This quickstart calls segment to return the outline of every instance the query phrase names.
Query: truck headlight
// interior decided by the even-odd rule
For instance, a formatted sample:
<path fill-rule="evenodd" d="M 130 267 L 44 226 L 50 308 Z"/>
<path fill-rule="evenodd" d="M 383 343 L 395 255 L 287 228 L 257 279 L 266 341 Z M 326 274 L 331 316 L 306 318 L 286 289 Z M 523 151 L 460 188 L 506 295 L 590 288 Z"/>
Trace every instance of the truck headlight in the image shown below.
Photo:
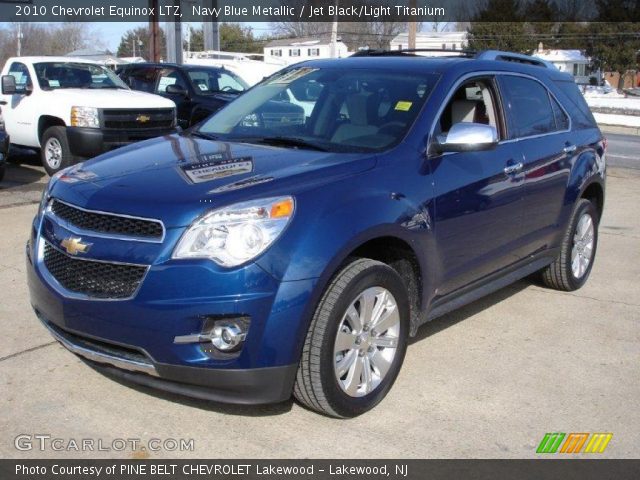
<path fill-rule="evenodd" d="M 278 238 L 292 218 L 294 211 L 294 198 L 287 196 L 239 203 L 209 212 L 195 221 L 182 236 L 171 257 L 175 259 L 196 258 L 208 258 L 225 267 L 232 267 L 240 265 L 260 255 Z"/>
<path fill-rule="evenodd" d="M 98 109 L 94 107 L 73 106 L 71 109 L 71 126 L 77 127 L 81 127 L 100 128 Z"/>

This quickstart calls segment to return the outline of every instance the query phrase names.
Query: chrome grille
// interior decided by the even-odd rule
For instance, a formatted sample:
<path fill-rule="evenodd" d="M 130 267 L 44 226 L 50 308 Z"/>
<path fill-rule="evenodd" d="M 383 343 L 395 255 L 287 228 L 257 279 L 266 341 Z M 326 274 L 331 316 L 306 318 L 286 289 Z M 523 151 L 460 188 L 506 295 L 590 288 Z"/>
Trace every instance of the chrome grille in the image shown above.
<path fill-rule="evenodd" d="M 124 264 L 105 262 L 73 257 L 60 251 L 42 238 L 44 244 L 43 263 L 47 270 L 60 285 L 69 291 L 100 299 L 122 299 L 132 297 L 137 290 L 147 270 L 146 266 Z"/>
<path fill-rule="evenodd" d="M 54 199 L 50 205 L 51 212 L 59 218 L 74 226 L 84 230 L 106 234 L 112 234 L 143 238 L 153 240 L 161 240 L 163 235 L 163 226 L 159 221 L 153 220 L 143 219 L 100 212 L 89 211 L 75 207 L 61 201 Z"/>

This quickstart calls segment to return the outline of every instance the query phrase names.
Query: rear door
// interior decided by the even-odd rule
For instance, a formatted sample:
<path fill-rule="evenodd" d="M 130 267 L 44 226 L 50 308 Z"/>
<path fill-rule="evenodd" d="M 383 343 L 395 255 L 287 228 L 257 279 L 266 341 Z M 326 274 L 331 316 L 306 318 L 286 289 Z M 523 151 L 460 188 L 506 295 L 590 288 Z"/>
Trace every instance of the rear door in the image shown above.
<path fill-rule="evenodd" d="M 516 143 L 501 141 L 494 149 L 486 151 L 461 152 L 430 156 L 431 165 L 436 192 L 435 217 L 435 232 L 442 262 L 443 282 L 438 294 L 445 295 L 517 262 L 520 258 L 516 253 L 522 232 L 521 225 L 523 210 L 522 176 L 516 167 L 522 162 L 522 155 Z M 435 125 L 434 138 L 445 135 L 452 125 L 462 122 L 482 123 L 494 126 L 498 131 L 500 140 L 506 140 L 506 129 L 500 100 L 493 75 L 467 79 L 455 88 Z"/>
<path fill-rule="evenodd" d="M 522 222 L 523 236 L 522 255 L 528 255 L 549 247 L 557 233 L 573 157 L 579 151 L 572 139 L 570 118 L 553 94 L 539 81 L 531 77 L 508 74 L 498 77 L 505 102 L 505 109 L 510 129 L 510 139 L 516 142 L 523 154 L 524 214 Z"/>
<path fill-rule="evenodd" d="M 176 68 L 163 68 L 159 70 L 155 92 L 157 94 L 172 100 L 176 104 L 178 123 L 180 127 L 187 128 L 190 122 L 193 106 L 192 97 L 187 80 L 181 71 Z M 174 85 L 179 87 L 186 93 L 178 94 L 168 93 L 166 88 L 170 85 Z"/>

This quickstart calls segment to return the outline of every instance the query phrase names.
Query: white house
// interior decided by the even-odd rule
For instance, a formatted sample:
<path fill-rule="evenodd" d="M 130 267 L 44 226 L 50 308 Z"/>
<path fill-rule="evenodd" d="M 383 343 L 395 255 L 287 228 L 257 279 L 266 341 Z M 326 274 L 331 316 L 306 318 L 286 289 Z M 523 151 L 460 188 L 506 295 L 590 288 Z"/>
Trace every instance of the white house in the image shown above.
<path fill-rule="evenodd" d="M 456 51 L 463 50 L 467 44 L 467 31 L 459 32 L 417 32 L 415 49 L 436 49 Z M 408 32 L 399 34 L 390 41 L 390 50 L 400 50 L 409 49 Z M 429 56 L 450 55 L 450 52 L 429 52 Z"/>
<path fill-rule="evenodd" d="M 569 73 L 574 76 L 576 83 L 583 84 L 588 84 L 590 77 L 594 76 L 598 77 L 598 73 L 592 73 L 589 68 L 590 60 L 579 50 L 544 50 L 541 44 L 537 51 L 533 53 L 533 56 L 543 59 L 552 63 L 561 71 Z"/>
<path fill-rule="evenodd" d="M 331 43 L 329 37 L 303 37 L 305 38 L 283 39 L 273 40 L 264 47 L 264 61 L 267 63 L 281 63 L 290 64 L 299 62 L 304 60 L 320 58 L 331 58 Z M 336 44 L 336 57 L 341 58 L 349 55 L 347 46 L 339 39 Z"/>

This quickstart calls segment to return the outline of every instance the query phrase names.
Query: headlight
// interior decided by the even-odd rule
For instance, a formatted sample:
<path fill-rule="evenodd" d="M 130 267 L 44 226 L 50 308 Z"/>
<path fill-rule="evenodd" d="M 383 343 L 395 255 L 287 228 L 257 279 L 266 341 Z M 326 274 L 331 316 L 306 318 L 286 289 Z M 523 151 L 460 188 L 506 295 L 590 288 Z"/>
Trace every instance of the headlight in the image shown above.
<path fill-rule="evenodd" d="M 73 106 L 71 109 L 71 126 L 79 127 L 83 127 L 100 128 L 98 109 L 94 107 Z"/>
<path fill-rule="evenodd" d="M 182 236 L 172 255 L 173 259 L 196 258 L 208 258 L 225 267 L 234 267 L 251 260 L 266 250 L 279 236 L 292 218 L 294 211 L 294 199 L 290 197 L 279 197 L 240 203 L 209 212 L 195 221 Z"/>

